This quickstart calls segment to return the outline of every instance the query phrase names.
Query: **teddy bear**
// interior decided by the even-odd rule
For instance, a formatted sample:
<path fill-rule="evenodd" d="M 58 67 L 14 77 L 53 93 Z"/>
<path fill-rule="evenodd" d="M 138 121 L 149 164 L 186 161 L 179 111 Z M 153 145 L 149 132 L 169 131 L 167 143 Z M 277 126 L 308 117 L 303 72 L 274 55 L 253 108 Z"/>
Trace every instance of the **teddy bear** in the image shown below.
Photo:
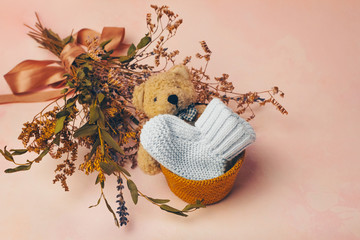
<path fill-rule="evenodd" d="M 139 111 L 145 113 L 149 119 L 161 114 L 166 114 L 182 116 L 184 120 L 191 124 L 196 121 L 206 107 L 205 105 L 195 104 L 197 97 L 191 74 L 187 67 L 183 65 L 176 65 L 167 71 L 152 76 L 145 82 L 135 87 L 133 95 L 133 106 Z M 140 141 L 140 144 L 137 157 L 138 165 L 143 172 L 150 175 L 155 175 L 161 171 L 160 165 L 144 148 Z M 193 116 L 189 118 L 185 115 Z"/>

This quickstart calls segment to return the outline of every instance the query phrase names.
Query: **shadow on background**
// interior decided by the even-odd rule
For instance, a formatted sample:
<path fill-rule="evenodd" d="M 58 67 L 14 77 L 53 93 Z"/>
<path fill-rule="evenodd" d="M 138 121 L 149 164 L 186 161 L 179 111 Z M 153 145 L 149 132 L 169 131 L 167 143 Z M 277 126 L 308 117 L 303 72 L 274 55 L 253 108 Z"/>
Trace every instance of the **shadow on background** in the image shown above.
<path fill-rule="evenodd" d="M 258 162 L 254 160 L 257 157 L 253 155 L 255 154 L 246 154 L 243 165 L 242 166 L 236 179 L 233 187 L 231 191 L 227 197 L 240 194 L 246 189 L 247 189 L 256 182 L 258 178 L 261 173 L 261 169 Z"/>

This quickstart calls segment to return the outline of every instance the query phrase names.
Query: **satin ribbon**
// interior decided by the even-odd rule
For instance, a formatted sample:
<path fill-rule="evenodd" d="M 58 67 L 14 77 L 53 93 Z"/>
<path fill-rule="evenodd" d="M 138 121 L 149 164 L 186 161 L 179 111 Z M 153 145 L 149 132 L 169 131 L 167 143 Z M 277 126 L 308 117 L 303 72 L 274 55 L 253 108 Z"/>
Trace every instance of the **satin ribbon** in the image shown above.
<path fill-rule="evenodd" d="M 113 56 L 117 56 L 125 53 L 129 46 L 130 45 L 122 43 L 125 33 L 125 29 L 116 27 L 104 27 L 101 34 L 91 29 L 82 29 L 74 35 L 74 42 L 73 42 L 66 45 L 60 55 L 61 61 L 47 60 L 40 61 L 36 60 L 26 60 L 18 64 L 6 74 L 3 75 L 13 94 L 4 95 L 0 95 L 0 104 L 20 102 L 40 102 L 54 99 L 61 96 L 61 90 L 43 91 L 47 88 L 62 88 L 66 84 L 65 79 L 63 76 L 65 73 L 70 71 L 70 67 L 74 61 L 80 54 L 85 53 L 83 46 L 88 38 L 92 39 L 96 37 L 100 38 L 99 42 L 111 40 L 105 47 L 105 51 L 113 50 Z"/>

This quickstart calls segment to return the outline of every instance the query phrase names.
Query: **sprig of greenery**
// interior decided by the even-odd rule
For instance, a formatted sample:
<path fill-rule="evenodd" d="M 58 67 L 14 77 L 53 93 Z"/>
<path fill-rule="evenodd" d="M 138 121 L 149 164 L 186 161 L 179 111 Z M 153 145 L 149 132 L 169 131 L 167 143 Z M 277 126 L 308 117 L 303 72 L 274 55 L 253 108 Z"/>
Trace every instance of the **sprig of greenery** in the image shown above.
<path fill-rule="evenodd" d="M 75 163 L 78 159 L 78 148 L 81 146 L 89 149 L 89 153 L 84 156 L 84 162 L 79 165 L 79 169 L 88 174 L 94 172 L 98 174 L 95 184 L 100 184 L 101 194 L 96 204 L 90 207 L 97 206 L 103 200 L 114 218 L 117 226 L 125 224 L 124 220 L 119 222 L 103 191 L 105 185 L 106 177 L 114 176 L 118 179 L 125 179 L 133 201 L 136 205 L 140 196 L 165 211 L 177 215 L 184 216 L 197 209 L 205 207 L 200 199 L 194 204 L 188 204 L 182 209 L 177 209 L 169 205 L 169 200 L 153 198 L 141 192 L 137 187 L 130 174 L 124 167 L 126 163 L 131 163 L 132 168 L 136 167 L 136 155 L 139 144 L 139 131 L 142 123 L 147 120 L 145 115 L 136 111 L 132 105 L 132 94 L 135 86 L 144 82 L 152 74 L 164 71 L 169 64 L 175 64 L 179 50 L 170 51 L 166 46 L 167 41 L 174 37 L 182 21 L 178 16 L 167 7 L 151 5 L 155 13 L 154 19 L 150 13 L 146 15 L 146 23 L 148 31 L 138 42 L 131 44 L 125 56 L 113 56 L 113 50 L 106 51 L 105 47 L 111 40 L 100 42 L 98 38 L 87 39 L 85 52 L 76 58 L 65 75 L 66 86 L 62 91 L 62 96 L 48 104 L 29 122 L 25 123 L 19 138 L 23 143 L 25 149 L 0 150 L 5 159 L 14 163 L 17 167 L 4 170 L 9 173 L 29 170 L 33 163 L 38 163 L 48 154 L 55 159 L 61 158 L 65 155 L 63 163 L 57 165 L 54 182 L 61 182 L 62 187 L 68 192 L 67 178 L 75 172 Z M 212 79 L 205 73 L 211 57 L 211 52 L 204 40 L 200 44 L 204 53 L 197 53 L 195 57 L 206 62 L 203 67 L 197 68 L 191 67 L 194 85 L 198 94 L 197 103 L 207 103 L 214 97 L 218 97 L 228 104 L 231 100 L 237 107 L 236 112 L 240 114 L 251 111 L 248 121 L 256 116 L 251 106 L 256 103 L 262 106 L 268 103 L 272 104 L 283 114 L 287 114 L 286 110 L 276 101 L 274 95 L 279 93 L 282 98 L 285 94 L 275 87 L 270 90 L 259 92 L 249 92 L 244 94 L 233 92 L 234 88 L 227 74 Z M 43 48 L 48 50 L 59 58 L 65 46 L 74 40 L 72 34 L 62 39 L 58 34 L 43 26 L 37 13 L 37 22 L 34 28 L 26 25 L 30 30 L 29 35 Z M 16 163 L 13 157 L 35 151 L 39 155 L 35 158 L 22 163 Z M 191 55 L 182 60 L 184 65 L 191 63 Z M 52 110 L 47 109 L 52 106 Z"/>
<path fill-rule="evenodd" d="M 171 200 L 165 199 L 158 199 L 150 197 L 139 191 L 135 183 L 131 180 L 131 176 L 129 172 L 115 163 L 111 161 L 109 162 L 104 162 L 100 163 L 100 166 L 104 172 L 108 175 L 114 175 L 118 177 L 124 177 L 127 182 L 127 186 L 130 192 L 132 200 L 135 205 L 138 203 L 138 197 L 140 196 L 157 206 L 161 209 L 168 212 L 185 217 L 188 216 L 186 213 L 191 212 L 197 209 L 207 207 L 201 203 L 201 200 L 196 201 L 196 203 L 187 205 L 181 210 L 172 207 L 167 204 Z"/>

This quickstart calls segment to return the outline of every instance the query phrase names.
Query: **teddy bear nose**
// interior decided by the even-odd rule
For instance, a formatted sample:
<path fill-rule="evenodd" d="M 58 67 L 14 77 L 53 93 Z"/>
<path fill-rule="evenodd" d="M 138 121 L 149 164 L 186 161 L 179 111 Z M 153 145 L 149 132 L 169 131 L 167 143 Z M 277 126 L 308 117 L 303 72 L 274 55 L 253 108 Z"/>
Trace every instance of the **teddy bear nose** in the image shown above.
<path fill-rule="evenodd" d="M 175 105 L 178 103 L 178 97 L 175 95 L 170 95 L 168 98 L 168 102 Z"/>

